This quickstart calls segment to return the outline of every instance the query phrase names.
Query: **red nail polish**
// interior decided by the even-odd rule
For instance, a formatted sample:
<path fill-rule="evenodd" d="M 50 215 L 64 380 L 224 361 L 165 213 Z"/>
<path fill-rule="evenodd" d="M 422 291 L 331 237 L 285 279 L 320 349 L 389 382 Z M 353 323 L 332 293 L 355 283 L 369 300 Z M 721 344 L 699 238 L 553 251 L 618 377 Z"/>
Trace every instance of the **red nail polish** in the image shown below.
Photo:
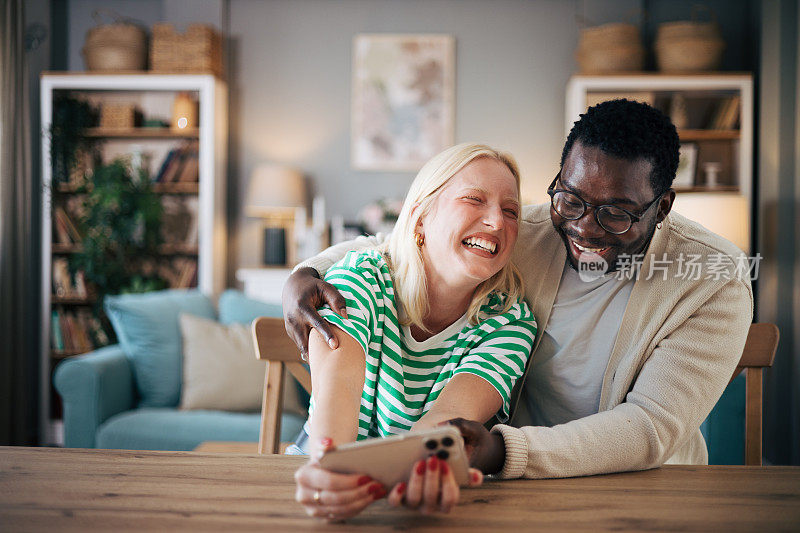
<path fill-rule="evenodd" d="M 417 464 L 416 469 L 416 473 L 419 475 L 423 475 L 425 472 L 426 468 L 426 464 L 424 460 L 422 460 Z"/>
<path fill-rule="evenodd" d="M 379 493 L 383 490 L 382 486 L 378 483 L 373 483 L 375 484 L 370 485 L 367 490 L 368 494 L 375 496 L 375 495 Z"/>
<path fill-rule="evenodd" d="M 443 475 L 447 475 L 449 472 L 449 467 L 446 461 L 441 461 L 440 468 L 441 466 L 441 474 Z"/>
<path fill-rule="evenodd" d="M 325 448 L 330 447 L 332 444 L 332 439 L 325 437 L 320 440 L 321 446 Z"/>
<path fill-rule="evenodd" d="M 476 483 L 480 480 L 480 476 L 477 472 L 473 472 L 471 475 L 472 482 L 475 483 Z"/>
<path fill-rule="evenodd" d="M 371 481 L 373 480 L 368 476 L 365 475 L 358 478 L 357 482 L 357 486 L 361 486 L 365 485 Z"/>
<path fill-rule="evenodd" d="M 428 460 L 428 466 L 427 464 L 428 469 L 433 472 L 437 470 L 439 461 L 437 457 L 435 456 L 431 456 Z"/>
<path fill-rule="evenodd" d="M 401 495 L 405 493 L 407 486 L 408 485 L 404 482 L 400 482 L 397 487 L 397 491 L 398 495 Z"/>

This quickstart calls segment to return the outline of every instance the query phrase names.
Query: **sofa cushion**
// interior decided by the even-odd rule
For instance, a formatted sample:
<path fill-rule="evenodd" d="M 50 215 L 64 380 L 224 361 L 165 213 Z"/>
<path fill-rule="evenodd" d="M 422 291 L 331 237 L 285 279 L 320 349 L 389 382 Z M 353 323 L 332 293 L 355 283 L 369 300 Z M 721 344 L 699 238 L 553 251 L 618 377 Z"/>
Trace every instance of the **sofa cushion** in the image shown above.
<path fill-rule="evenodd" d="M 263 302 L 246 297 L 241 291 L 230 289 L 224 292 L 220 297 L 218 305 L 219 309 L 219 319 L 222 324 L 243 323 L 249 324 L 256 318 L 261 316 L 282 317 L 282 307 L 278 304 Z"/>
<path fill-rule="evenodd" d="M 168 450 L 192 450 L 205 441 L 257 442 L 259 437 L 260 417 L 259 413 L 235 413 L 216 411 L 181 411 L 170 408 L 141 408 L 122 413 L 107 420 L 99 429 L 97 435 L 97 447 L 108 449 Z M 281 437 L 282 442 L 294 441 L 300 430 L 304 421 L 300 416 L 284 414 L 282 418 Z"/>
<path fill-rule="evenodd" d="M 228 289 L 220 297 L 218 305 L 220 322 L 224 324 L 243 323 L 249 324 L 258 317 L 265 316 L 282 318 L 282 307 L 277 304 L 264 302 L 246 297 L 240 290 Z M 284 412 L 288 411 L 305 416 L 309 403 L 310 397 L 303 387 L 287 374 L 284 389 Z"/>
<path fill-rule="evenodd" d="M 130 358 L 139 395 L 141 407 L 173 407 L 179 404 L 182 370 L 182 344 L 178 317 L 181 312 L 207 318 L 216 318 L 215 310 L 209 298 L 196 290 L 166 290 L 140 294 L 131 294 L 106 297 L 104 306 L 125 354 Z"/>
<path fill-rule="evenodd" d="M 181 391 L 181 409 L 210 409 L 228 411 L 258 411 L 261 407 L 265 377 L 265 361 L 256 360 L 252 335 L 249 327 L 243 324 L 224 325 L 212 320 L 181 314 L 180 321 L 183 343 L 183 379 Z"/>

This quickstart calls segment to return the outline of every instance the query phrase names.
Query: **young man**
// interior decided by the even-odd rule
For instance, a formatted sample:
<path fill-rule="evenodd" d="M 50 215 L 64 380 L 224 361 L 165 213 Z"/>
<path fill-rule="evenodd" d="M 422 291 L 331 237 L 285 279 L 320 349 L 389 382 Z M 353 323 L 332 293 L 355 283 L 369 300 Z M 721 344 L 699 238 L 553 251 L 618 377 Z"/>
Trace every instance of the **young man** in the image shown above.
<path fill-rule="evenodd" d="M 451 421 L 464 433 L 473 466 L 505 478 L 565 477 L 654 468 L 666 463 L 706 464 L 708 455 L 699 427 L 723 392 L 739 360 L 754 313 L 747 258 L 736 246 L 670 210 L 676 195 L 671 186 L 678 163 L 679 140 L 675 128 L 661 113 L 647 105 L 618 99 L 592 107 L 575 124 L 564 146 L 560 170 L 548 190 L 552 204 L 525 207 L 513 260 L 522 273 L 529 302 L 541 329 L 523 379 L 519 380 L 510 423 L 487 430 L 477 423 L 461 420 Z M 314 309 L 325 302 L 338 309 L 342 302 L 334 289 L 317 278 L 347 251 L 377 243 L 367 239 L 335 246 L 298 267 L 284 290 L 283 305 L 288 332 L 305 353 L 311 326 L 329 340 L 335 338 Z"/>

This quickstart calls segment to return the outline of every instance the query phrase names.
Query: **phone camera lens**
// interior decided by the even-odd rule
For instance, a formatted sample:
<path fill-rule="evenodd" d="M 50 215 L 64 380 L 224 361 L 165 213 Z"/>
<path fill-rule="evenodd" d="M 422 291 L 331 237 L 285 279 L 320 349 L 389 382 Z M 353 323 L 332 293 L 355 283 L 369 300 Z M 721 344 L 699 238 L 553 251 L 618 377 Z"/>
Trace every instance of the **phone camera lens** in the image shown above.
<path fill-rule="evenodd" d="M 436 440 L 429 440 L 425 442 L 426 449 L 427 448 L 433 450 L 437 448 L 438 444 Z"/>
<path fill-rule="evenodd" d="M 442 444 L 447 447 L 452 446 L 454 443 L 453 439 L 450 437 L 444 437 L 442 440 Z"/>
<path fill-rule="evenodd" d="M 449 452 L 445 450 L 439 450 L 436 454 L 439 459 L 443 460 L 447 460 L 449 456 Z"/>

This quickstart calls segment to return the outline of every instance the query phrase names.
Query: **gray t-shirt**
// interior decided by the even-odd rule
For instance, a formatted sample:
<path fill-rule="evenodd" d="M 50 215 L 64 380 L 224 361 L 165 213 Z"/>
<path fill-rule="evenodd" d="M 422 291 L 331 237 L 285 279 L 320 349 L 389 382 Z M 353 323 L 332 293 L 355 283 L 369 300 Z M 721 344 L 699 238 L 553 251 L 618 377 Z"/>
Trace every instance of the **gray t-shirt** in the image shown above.
<path fill-rule="evenodd" d="M 620 279 L 613 273 L 591 281 L 583 281 L 574 269 L 565 265 L 551 314 L 539 345 L 533 356 L 518 414 L 514 419 L 515 425 L 553 426 L 590 415 L 598 412 L 603 378 L 634 283 L 634 279 Z"/>

